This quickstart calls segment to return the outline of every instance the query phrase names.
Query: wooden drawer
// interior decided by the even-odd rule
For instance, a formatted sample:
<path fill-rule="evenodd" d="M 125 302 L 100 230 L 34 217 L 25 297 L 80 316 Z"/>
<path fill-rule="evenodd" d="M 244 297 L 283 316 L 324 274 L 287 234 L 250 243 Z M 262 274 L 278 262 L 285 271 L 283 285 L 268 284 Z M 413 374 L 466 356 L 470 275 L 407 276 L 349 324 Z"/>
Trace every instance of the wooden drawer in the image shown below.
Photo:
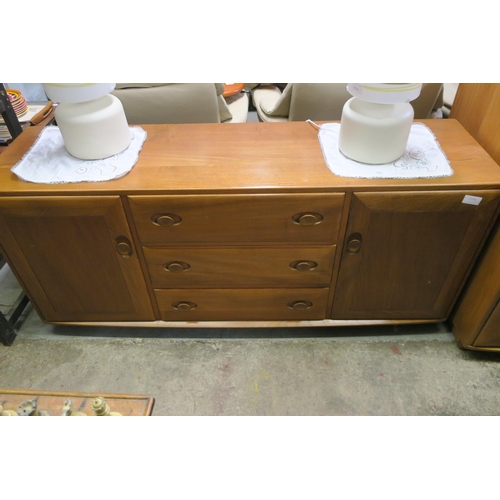
<path fill-rule="evenodd" d="M 310 244 L 333 244 L 337 241 L 344 200 L 344 193 L 325 194 L 263 195 L 259 194 L 249 195 L 137 196 L 130 196 L 129 200 L 135 223 L 142 244 L 149 246 L 182 243 L 205 243 L 232 242 L 256 244 L 270 242 L 283 243 L 290 242 Z"/>
<path fill-rule="evenodd" d="M 295 287 L 322 286 L 329 286 L 335 253 L 335 246 L 325 246 L 323 247 L 276 248 L 184 248 L 180 247 L 168 249 L 160 248 L 147 248 L 143 249 L 153 286 L 157 288 L 220 286 L 239 286 L 248 287 L 289 286 Z"/>
<path fill-rule="evenodd" d="M 326 310 L 329 288 L 295 288 L 293 289 L 211 289 L 155 290 L 156 297 L 160 311 L 162 320 L 169 321 L 226 321 L 247 320 L 251 321 L 268 320 L 318 320 L 326 318 Z"/>

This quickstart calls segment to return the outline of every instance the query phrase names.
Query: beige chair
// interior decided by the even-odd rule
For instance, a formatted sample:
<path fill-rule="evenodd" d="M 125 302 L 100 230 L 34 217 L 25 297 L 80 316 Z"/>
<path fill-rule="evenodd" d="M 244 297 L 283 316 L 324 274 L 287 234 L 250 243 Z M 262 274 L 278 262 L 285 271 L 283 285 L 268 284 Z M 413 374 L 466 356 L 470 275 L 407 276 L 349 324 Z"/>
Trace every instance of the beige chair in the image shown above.
<path fill-rule="evenodd" d="M 119 98 L 123 105 L 127 119 L 130 124 L 175 123 L 225 123 L 246 122 L 248 114 L 248 94 L 241 93 L 226 100 L 223 96 L 224 84 L 218 83 L 118 83 L 112 94 Z"/>
<path fill-rule="evenodd" d="M 260 121 L 270 122 L 301 121 L 309 119 L 319 121 L 340 120 L 343 107 L 346 101 L 352 97 L 346 89 L 346 83 L 288 83 L 283 92 L 275 85 L 262 85 L 252 90 L 252 98 Z M 415 112 L 415 119 L 436 118 L 442 117 L 441 109 L 443 105 L 443 83 L 424 83 L 421 93 L 417 99 L 411 102 Z"/>

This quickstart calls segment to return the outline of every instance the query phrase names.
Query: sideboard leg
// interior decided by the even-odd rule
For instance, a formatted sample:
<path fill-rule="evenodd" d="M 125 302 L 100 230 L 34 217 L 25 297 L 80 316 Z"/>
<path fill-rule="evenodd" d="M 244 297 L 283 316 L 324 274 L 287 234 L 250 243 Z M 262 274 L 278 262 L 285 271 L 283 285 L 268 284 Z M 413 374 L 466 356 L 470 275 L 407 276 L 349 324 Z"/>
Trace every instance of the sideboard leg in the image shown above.
<path fill-rule="evenodd" d="M 8 346 L 12 345 L 17 335 L 14 330 L 14 326 L 22 313 L 29 302 L 27 295 L 23 292 L 18 297 L 6 315 L 0 312 L 0 341 L 3 345 Z M 0 253 L 0 269 L 4 266 L 6 262 Z"/>
<path fill-rule="evenodd" d="M 7 346 L 11 346 L 14 340 L 17 335 L 13 328 L 15 324 L 29 302 L 29 300 L 25 293 L 21 293 L 18 298 L 10 310 L 7 318 L 0 312 L 0 341 Z"/>
<path fill-rule="evenodd" d="M 16 335 L 9 320 L 6 319 L 4 315 L 0 312 L 0 340 L 4 346 L 8 346 L 12 345 L 16 336 Z"/>

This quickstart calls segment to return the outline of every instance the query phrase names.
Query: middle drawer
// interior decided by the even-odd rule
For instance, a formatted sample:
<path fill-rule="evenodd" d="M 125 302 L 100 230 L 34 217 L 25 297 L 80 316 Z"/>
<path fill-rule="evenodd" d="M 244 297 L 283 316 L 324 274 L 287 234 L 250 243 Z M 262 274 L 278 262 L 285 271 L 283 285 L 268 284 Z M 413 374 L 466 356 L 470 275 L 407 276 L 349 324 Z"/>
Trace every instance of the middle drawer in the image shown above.
<path fill-rule="evenodd" d="M 171 288 L 215 286 L 230 287 L 248 287 L 263 286 L 268 287 L 329 286 L 330 282 L 335 254 L 335 246 L 324 246 L 320 247 L 276 248 L 143 248 L 144 253 L 152 283 L 155 288 Z"/>

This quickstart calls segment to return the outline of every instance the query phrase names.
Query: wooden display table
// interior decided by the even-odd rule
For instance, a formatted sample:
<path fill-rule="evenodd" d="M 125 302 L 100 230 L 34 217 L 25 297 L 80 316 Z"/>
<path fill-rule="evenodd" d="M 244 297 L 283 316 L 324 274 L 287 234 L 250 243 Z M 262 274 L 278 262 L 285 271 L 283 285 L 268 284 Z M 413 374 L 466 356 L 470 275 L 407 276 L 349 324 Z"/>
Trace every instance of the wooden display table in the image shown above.
<path fill-rule="evenodd" d="M 233 96 L 239 93 L 244 89 L 245 85 L 244 83 L 231 83 L 227 84 L 224 84 L 224 88 L 223 97 L 228 97 Z"/>
<path fill-rule="evenodd" d="M 405 180 L 344 178 L 332 174 L 325 163 L 315 128 L 304 122 L 270 123 L 143 125 L 149 136 L 131 173 L 114 181 L 72 184 L 37 184 L 21 181 L 10 170 L 29 149 L 40 130 L 29 128 L 0 156 L 0 232 L 5 256 L 41 318 L 48 323 L 157 326 L 325 326 L 446 321 L 495 220 L 500 200 L 500 168 L 456 120 L 422 120 L 431 128 L 455 171 L 450 177 Z M 471 196 L 480 202 L 476 205 L 463 201 Z"/>
<path fill-rule="evenodd" d="M 96 416 L 95 411 L 91 408 L 93 400 L 99 397 L 104 398 L 106 403 L 110 408 L 111 412 L 119 413 L 123 416 L 151 416 L 155 401 L 153 397 L 145 395 L 114 394 L 48 391 L 41 391 L 18 389 L 0 389 L 0 404 L 3 408 L 3 412 L 17 412 L 19 405 L 28 401 L 36 401 L 39 412 L 48 412 L 49 416 L 62 416 L 65 403 L 68 399 L 72 402 L 74 410 L 78 412 L 83 412 L 87 416 Z"/>

